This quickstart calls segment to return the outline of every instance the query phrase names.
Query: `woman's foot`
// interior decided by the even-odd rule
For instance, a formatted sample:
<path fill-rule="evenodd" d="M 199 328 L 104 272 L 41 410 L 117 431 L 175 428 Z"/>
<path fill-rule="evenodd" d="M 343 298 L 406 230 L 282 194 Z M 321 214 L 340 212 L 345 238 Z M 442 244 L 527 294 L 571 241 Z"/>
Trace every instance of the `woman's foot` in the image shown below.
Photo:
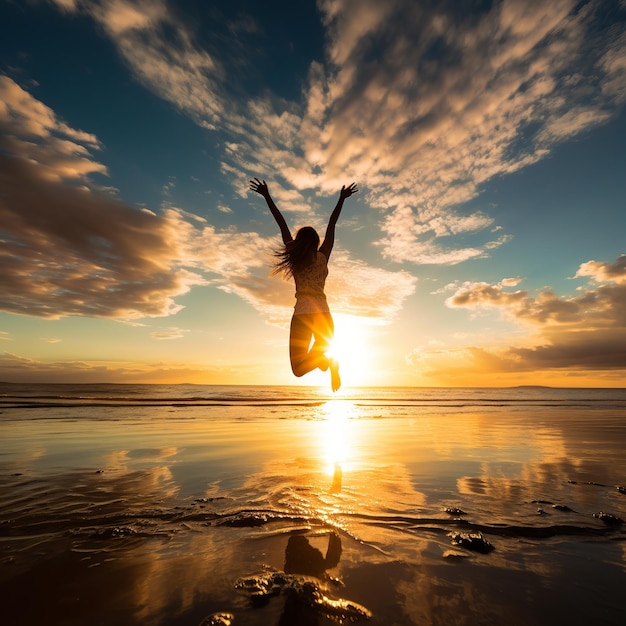
<path fill-rule="evenodd" d="M 329 359 L 329 363 L 331 378 L 331 387 L 333 392 L 335 392 L 339 389 L 341 385 L 341 381 L 339 373 L 339 363 L 335 358 Z"/>

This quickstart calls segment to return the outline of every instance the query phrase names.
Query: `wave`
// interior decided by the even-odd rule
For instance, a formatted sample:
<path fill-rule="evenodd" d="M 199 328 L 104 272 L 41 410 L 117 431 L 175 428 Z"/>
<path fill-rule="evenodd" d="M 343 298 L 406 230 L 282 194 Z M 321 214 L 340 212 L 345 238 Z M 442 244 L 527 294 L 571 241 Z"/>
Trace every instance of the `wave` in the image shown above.
<path fill-rule="evenodd" d="M 28 409 L 56 407 L 64 408 L 81 407 L 208 407 L 231 406 L 269 407 L 273 406 L 316 407 L 329 402 L 349 402 L 357 407 L 365 408 L 374 406 L 389 407 L 469 408 L 480 407 L 552 407 L 556 408 L 579 407 L 626 408 L 626 389 L 572 389 L 541 387 L 483 388 L 435 388 L 379 387 L 349 388 L 336 395 L 316 387 L 177 385 L 127 385 L 107 384 L 97 385 L 43 384 L 39 385 L 0 383 L 0 409 Z"/>
<path fill-rule="evenodd" d="M 616 523 L 601 522 L 597 514 L 577 524 L 521 525 L 517 524 L 481 523 L 459 518 L 425 517 L 397 515 L 385 515 L 342 512 L 334 524 L 327 515 L 318 517 L 270 508 L 239 508 L 228 512 L 206 511 L 177 507 L 170 510 L 165 509 L 118 512 L 101 515 L 85 515 L 84 511 L 66 512 L 58 516 L 34 513 L 23 517 L 18 516 L 0 525 L 0 537 L 24 538 L 51 533 L 86 539 L 105 539 L 155 537 L 171 537 L 185 529 L 195 529 L 199 526 L 209 529 L 213 527 L 254 529 L 263 527 L 267 536 L 272 536 L 272 526 L 276 526 L 276 535 L 282 535 L 317 527 L 354 535 L 349 529 L 356 523 L 363 526 L 373 526 L 408 534 L 432 534 L 451 537 L 499 537 L 541 540 L 562 537 L 590 537 L 623 539 L 626 535 L 622 529 L 623 520 Z"/>

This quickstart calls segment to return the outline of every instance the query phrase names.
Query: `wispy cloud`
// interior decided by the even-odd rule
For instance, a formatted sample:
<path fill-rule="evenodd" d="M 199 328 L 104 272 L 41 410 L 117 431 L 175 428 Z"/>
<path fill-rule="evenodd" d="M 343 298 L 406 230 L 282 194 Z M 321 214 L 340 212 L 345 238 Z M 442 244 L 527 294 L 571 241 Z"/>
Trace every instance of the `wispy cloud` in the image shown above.
<path fill-rule="evenodd" d="M 576 4 L 573 0 L 496 2 L 479 12 L 444 2 L 324 0 L 318 4 L 328 34 L 326 63 L 312 62 L 302 102 L 290 102 L 268 95 L 237 104 L 229 95 L 226 60 L 202 48 L 186 24 L 161 0 L 55 0 L 60 10 L 89 14 L 114 43 L 136 79 L 203 126 L 226 133 L 222 170 L 243 195 L 247 178 L 256 173 L 275 172 L 277 200 L 286 211 L 305 211 L 314 223 L 312 194 L 333 194 L 346 180 L 361 180 L 369 203 L 381 212 L 379 247 L 385 258 L 397 262 L 453 264 L 485 255 L 510 239 L 486 212 L 464 213 L 456 206 L 476 196 L 485 180 L 517 170 L 544 157 L 558 143 L 608 119 L 626 99 L 626 34 L 616 26 L 607 31 L 600 3 Z M 160 212 L 141 211 L 94 190 L 93 175 L 106 175 L 106 169 L 94 156 L 102 147 L 95 135 L 68 127 L 53 111 L 5 76 L 1 78 L 0 122 L 4 133 L 2 218 L 9 234 L 2 252 L 2 285 L 6 311 L 51 317 L 76 314 L 124 318 L 173 314 L 178 310 L 175 298 L 207 280 L 245 299 L 272 319 L 281 319 L 291 307 L 292 291 L 266 277 L 270 242 L 254 233 L 223 232 L 174 206 Z M 409 274 L 370 268 L 348 256 L 336 257 L 345 270 L 330 291 L 342 311 L 388 321 L 415 286 Z M 520 296 L 528 319 L 562 319 L 578 304 L 546 293 L 532 303 Z M 357 283 L 368 295 L 368 311 L 352 286 Z M 610 298 L 607 289 L 598 289 L 597 298 Z M 461 240 L 469 233 L 476 244 L 469 246 Z M 247 18 L 246 33 L 258 30 Z"/>
<path fill-rule="evenodd" d="M 594 1 L 581 5 L 573 0 L 507 0 L 478 7 L 452 2 L 321 0 L 318 4 L 327 33 L 326 62 L 311 62 L 308 84 L 302 102 L 290 102 L 268 95 L 234 105 L 225 79 L 228 60 L 205 51 L 162 1 L 130 0 L 56 0 L 65 9 L 81 10 L 93 16 L 113 41 L 139 81 L 201 124 L 227 133 L 222 169 L 241 194 L 249 175 L 271 173 L 285 185 L 280 198 L 284 210 L 297 211 L 311 206 L 305 190 L 329 194 L 348 180 L 357 180 L 368 190 L 368 202 L 381 211 L 379 247 L 386 258 L 398 262 L 453 264 L 485 255 L 511 238 L 505 232 L 494 238 L 494 220 L 485 213 L 461 214 L 456 206 L 476 196 L 485 180 L 515 171 L 548 155 L 555 145 L 609 119 L 626 98 L 626 31 L 618 26 L 606 27 L 604 3 Z M 477 244 L 468 246 L 457 236 L 472 233 Z M 258 31 L 248 17 L 246 31 Z"/>
<path fill-rule="evenodd" d="M 178 339 L 184 337 L 189 331 L 180 328 L 174 327 L 170 327 L 162 329 L 156 330 L 150 334 L 155 339 L 161 340 Z"/>
<path fill-rule="evenodd" d="M 339 179 L 347 172 L 367 182 L 374 202 L 386 212 L 381 243 L 385 255 L 395 261 L 454 263 L 486 254 L 488 250 L 507 241 L 506 235 L 494 240 L 469 248 L 444 238 L 454 233 L 468 233 L 488 229 L 493 221 L 481 213 L 461 218 L 452 207 L 477 195 L 480 185 L 495 176 L 512 172 L 547 155 L 555 144 L 606 120 L 624 100 L 624 33 L 603 31 L 601 3 L 589 3 L 582 7 L 570 0 L 551 2 L 516 0 L 488 4 L 481 14 L 474 6 L 443 2 L 422 3 L 328 0 L 320 4 L 330 30 L 329 58 L 335 66 L 312 78 L 309 107 L 318 113 L 317 134 L 325 139 L 321 150 L 314 132 L 306 145 L 331 181 Z"/>
<path fill-rule="evenodd" d="M 0 112 L 0 129 L 2 133 L 0 219 L 3 236 L 0 260 L 1 309 L 8 312 L 52 318 L 74 315 L 128 319 L 173 315 L 182 308 L 175 300 L 196 285 L 210 284 L 241 297 L 274 322 L 285 323 L 293 306 L 293 289 L 270 277 L 271 248 L 279 242 L 252 232 L 238 232 L 232 228 L 220 231 L 203 218 L 170 205 L 158 212 L 132 207 L 98 190 L 90 175 L 107 173 L 93 154 L 102 147 L 95 136 L 67 126 L 54 112 L 8 78 L 0 75 L 0 96 L 4 105 Z M 343 278 L 335 284 L 337 311 L 369 317 L 379 322 L 390 321 L 413 289 L 414 279 L 404 273 L 394 274 L 351 260 L 345 253 L 341 265 Z M 362 295 L 354 291 L 355 284 L 378 304 L 366 308 Z M 169 331 L 157 338 L 180 336 L 180 330 Z M 395 289 L 388 288 L 391 277 L 395 282 Z"/>
<path fill-rule="evenodd" d="M 224 102 L 222 86 L 226 77 L 224 69 L 218 60 L 193 44 L 190 33 L 177 19 L 164 0 L 51 0 L 63 10 L 87 13 L 97 21 L 104 31 L 115 43 L 119 52 L 137 79 L 148 88 L 190 115 L 199 125 L 213 129 L 217 122 L 224 119 Z"/>
<path fill-rule="evenodd" d="M 93 173 L 107 174 L 106 168 L 92 157 L 92 152 L 100 149 L 100 143 L 94 135 L 70 127 L 57 117 L 53 110 L 38 100 L 8 77 L 0 75 L 0 127 L 2 131 L 0 138 L 0 147 L 4 152 L 19 156 L 23 163 L 36 163 L 38 177 L 47 182 L 57 182 L 62 180 L 81 181 Z M 2 178 L 9 179 L 6 173 Z"/>

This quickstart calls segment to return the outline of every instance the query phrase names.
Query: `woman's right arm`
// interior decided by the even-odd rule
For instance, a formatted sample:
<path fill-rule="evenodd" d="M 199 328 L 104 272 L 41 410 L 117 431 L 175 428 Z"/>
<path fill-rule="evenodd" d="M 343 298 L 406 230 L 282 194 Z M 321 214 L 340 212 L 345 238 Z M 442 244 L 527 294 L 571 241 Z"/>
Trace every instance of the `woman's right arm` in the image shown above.
<path fill-rule="evenodd" d="M 286 245 L 293 240 L 292 236 L 285 220 L 270 195 L 267 184 L 264 179 L 262 182 L 257 178 L 250 181 L 250 190 L 251 190 L 263 196 L 271 212 L 279 227 L 284 244 Z"/>

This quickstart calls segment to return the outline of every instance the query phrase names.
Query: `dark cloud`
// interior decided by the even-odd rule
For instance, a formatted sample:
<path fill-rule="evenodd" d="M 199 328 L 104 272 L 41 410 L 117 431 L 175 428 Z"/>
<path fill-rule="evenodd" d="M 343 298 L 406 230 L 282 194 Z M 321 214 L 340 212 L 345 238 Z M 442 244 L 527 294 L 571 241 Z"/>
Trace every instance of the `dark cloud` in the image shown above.
<path fill-rule="evenodd" d="M 531 370 L 540 370 L 558 368 L 568 369 L 597 370 L 626 370 L 626 329 L 588 331 L 566 332 L 550 334 L 550 343 L 529 348 L 513 348 L 507 353 L 519 364 L 523 364 L 524 369 Z"/>
<path fill-rule="evenodd" d="M 508 320 L 530 324 L 539 335 L 531 339 L 532 345 L 495 350 L 472 347 L 465 349 L 466 366 L 484 372 L 525 372 L 560 369 L 595 371 L 608 370 L 626 370 L 626 283 L 624 279 L 625 255 L 621 255 L 614 263 L 591 261 L 581 264 L 576 276 L 587 276 L 605 283 L 594 287 L 580 288 L 575 296 L 559 296 L 551 290 L 544 290 L 533 298 L 525 290 L 509 291 L 505 289 L 517 286 L 519 279 L 508 279 L 495 284 L 481 283 L 467 283 L 458 288 L 446 302 L 450 308 L 466 308 L 471 310 L 492 309 L 499 311 Z M 417 350 L 410 358 L 414 361 L 426 358 Z M 458 361 L 464 359 L 457 354 Z"/>
<path fill-rule="evenodd" d="M 167 219 L 125 205 L 115 199 L 82 188 L 40 178 L 38 167 L 17 158 L 0 156 L 0 227 L 3 243 L 0 253 L 0 306 L 3 311 L 52 318 L 71 315 L 123 318 L 167 315 L 179 310 L 173 299 L 202 281 L 201 277 L 179 266 L 176 246 Z"/>
<path fill-rule="evenodd" d="M 6 352 L 0 355 L 0 380 L 9 380 L 13 382 L 25 382 L 66 383 L 69 379 L 75 383 L 130 383 L 135 382 L 140 383 L 148 381 L 154 383 L 204 383 L 208 380 L 219 381 L 223 384 L 230 384 L 240 380 L 241 366 L 233 367 L 223 366 L 192 369 L 188 364 L 170 364 L 166 366 L 161 363 L 148 364 L 126 363 L 110 363 L 104 364 L 79 361 L 39 361 Z"/>

